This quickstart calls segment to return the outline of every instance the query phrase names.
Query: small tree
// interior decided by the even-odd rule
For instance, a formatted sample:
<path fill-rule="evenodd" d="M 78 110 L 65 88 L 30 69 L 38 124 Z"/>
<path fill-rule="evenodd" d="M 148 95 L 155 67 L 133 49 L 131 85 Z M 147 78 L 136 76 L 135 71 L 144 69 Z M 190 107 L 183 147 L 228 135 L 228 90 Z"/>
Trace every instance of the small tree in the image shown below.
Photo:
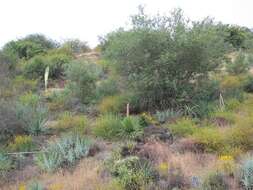
<path fill-rule="evenodd" d="M 208 73 L 215 70 L 220 64 L 226 49 L 226 44 L 224 44 L 223 31 L 219 29 L 219 25 L 214 24 L 213 20 L 208 18 L 200 22 L 191 22 L 184 17 L 181 10 L 176 10 L 172 12 L 170 16 L 160 16 L 150 17 L 144 13 L 143 9 L 140 9 L 140 14 L 133 16 L 132 19 L 133 27 L 128 30 L 120 29 L 107 35 L 102 44 L 102 49 L 104 54 L 111 62 L 121 76 L 123 76 L 129 89 L 134 92 L 137 104 L 143 109 L 153 109 L 166 108 L 169 106 L 176 106 L 183 103 L 189 103 L 194 97 L 194 90 L 198 88 L 198 82 L 208 81 Z"/>

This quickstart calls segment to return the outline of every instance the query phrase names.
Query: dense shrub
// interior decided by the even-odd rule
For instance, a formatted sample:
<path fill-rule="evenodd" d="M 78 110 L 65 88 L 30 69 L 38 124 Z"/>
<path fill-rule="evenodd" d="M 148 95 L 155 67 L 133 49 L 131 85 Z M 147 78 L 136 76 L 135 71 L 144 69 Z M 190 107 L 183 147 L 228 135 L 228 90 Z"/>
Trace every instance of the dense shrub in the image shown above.
<path fill-rule="evenodd" d="M 150 17 L 145 15 L 142 10 L 140 14 L 132 17 L 133 28 L 127 30 L 121 29 L 109 34 L 103 42 L 102 47 L 103 51 L 107 58 L 111 60 L 116 69 L 128 84 L 127 89 L 134 91 L 137 101 L 137 105 L 143 109 L 166 109 L 170 106 L 177 106 L 178 104 L 191 103 L 191 97 L 195 96 L 195 92 L 199 90 L 193 87 L 198 87 L 199 82 L 209 81 L 208 77 L 208 72 L 213 71 L 222 63 L 221 59 L 226 51 L 223 36 L 217 26 L 212 20 L 208 19 L 198 22 L 187 22 L 181 11 L 174 11 L 170 17 L 164 16 Z"/>
<path fill-rule="evenodd" d="M 46 68 L 48 64 L 45 61 L 43 56 L 39 55 L 31 59 L 26 63 L 25 62 L 24 69 L 24 75 L 29 78 L 34 79 L 43 79 L 43 78 L 45 71 Z"/>
<path fill-rule="evenodd" d="M 210 173 L 204 180 L 202 187 L 203 190 L 227 190 L 229 189 L 228 185 L 225 181 L 224 177 L 220 173 L 214 172 L 215 173 Z"/>
<path fill-rule="evenodd" d="M 0 56 L 1 62 L 3 62 L 8 65 L 11 70 L 14 70 L 16 67 L 18 62 L 23 59 L 27 60 L 37 55 L 42 54 L 49 50 L 50 49 L 54 48 L 58 45 L 52 41 L 44 36 L 39 34 L 34 34 L 24 37 L 26 38 L 19 39 L 15 41 L 11 41 L 4 45 L 4 46 L 2 50 L 2 56 Z"/>
<path fill-rule="evenodd" d="M 192 120 L 188 118 L 183 118 L 178 120 L 177 119 L 176 123 L 170 124 L 168 126 L 169 129 L 171 129 L 171 131 L 174 135 L 182 137 L 188 136 L 194 134 L 198 129 L 198 128 L 193 120 Z"/>
<path fill-rule="evenodd" d="M 109 96 L 102 99 L 98 106 L 98 110 L 102 113 L 118 113 L 122 112 L 126 110 L 126 106 L 128 102 L 128 98 L 126 96 L 122 95 L 116 95 L 112 96 Z"/>
<path fill-rule="evenodd" d="M 65 64 L 69 63 L 71 60 L 71 56 L 67 55 L 63 53 L 49 53 L 45 55 L 40 55 L 36 56 L 24 63 L 24 73 L 26 77 L 34 79 L 43 79 L 46 67 L 49 66 L 50 70 L 49 73 L 49 77 L 53 79 L 57 79 L 63 76 Z"/>
<path fill-rule="evenodd" d="M 98 78 L 101 71 L 99 66 L 93 63 L 91 63 L 87 61 L 74 61 L 69 64 L 68 65 L 66 71 L 66 76 L 69 81 L 68 86 L 75 96 L 77 96 L 84 103 L 91 103 L 92 99 L 93 101 L 95 97 L 96 87 L 96 82 Z"/>
<path fill-rule="evenodd" d="M 108 96 L 112 96 L 116 95 L 119 91 L 116 79 L 110 78 L 103 80 L 98 83 L 97 86 L 97 90 L 96 95 L 97 93 L 97 99 L 101 99 Z"/>
<path fill-rule="evenodd" d="M 39 154 L 35 157 L 35 160 L 38 166 L 43 170 L 50 172 L 52 172 L 61 167 L 72 165 L 78 160 L 88 155 L 91 144 L 90 140 L 86 138 L 76 134 L 71 134 L 63 136 L 61 138 L 56 140 L 56 141 L 49 143 L 47 147 Z"/>
<path fill-rule="evenodd" d="M 249 190 L 253 188 L 253 159 L 251 158 L 247 158 L 249 159 L 244 160 L 241 167 L 240 171 L 241 177 L 241 181 L 242 185 L 245 190 Z"/>

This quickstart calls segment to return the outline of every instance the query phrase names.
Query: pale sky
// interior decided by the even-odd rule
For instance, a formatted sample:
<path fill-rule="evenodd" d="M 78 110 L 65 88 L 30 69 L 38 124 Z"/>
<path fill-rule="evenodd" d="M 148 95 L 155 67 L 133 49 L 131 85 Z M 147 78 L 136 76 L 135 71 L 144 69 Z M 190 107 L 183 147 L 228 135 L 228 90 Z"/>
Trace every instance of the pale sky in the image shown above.
<path fill-rule="evenodd" d="M 75 38 L 88 42 L 93 48 L 98 42 L 98 37 L 115 29 L 121 26 L 125 26 L 129 20 L 129 16 L 137 12 L 137 6 L 141 4 L 145 5 L 147 13 L 154 14 L 158 12 L 162 14 L 170 11 L 171 9 L 181 7 L 184 11 L 186 16 L 194 20 L 198 20 L 208 16 L 214 17 L 218 21 L 230 24 L 236 24 L 253 28 L 253 0 L 0 0 L 0 47 L 4 45 L 8 41 L 23 37 L 28 34 L 36 33 L 40 33 L 58 41 L 62 41 L 66 39 Z"/>

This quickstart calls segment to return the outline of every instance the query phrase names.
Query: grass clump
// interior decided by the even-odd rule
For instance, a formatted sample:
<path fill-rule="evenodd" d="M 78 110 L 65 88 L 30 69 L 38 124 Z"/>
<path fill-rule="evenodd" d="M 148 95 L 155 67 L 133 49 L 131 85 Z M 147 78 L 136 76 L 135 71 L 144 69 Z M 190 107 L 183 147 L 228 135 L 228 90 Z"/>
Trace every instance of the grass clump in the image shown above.
<path fill-rule="evenodd" d="M 78 160 L 88 155 L 91 146 L 91 142 L 88 139 L 76 134 L 70 134 L 60 138 L 55 141 L 50 143 L 47 147 L 43 149 L 41 153 L 36 156 L 35 159 L 37 164 L 41 169 L 46 171 L 51 172 L 55 171 L 57 168 L 65 166 L 72 165 Z"/>
<path fill-rule="evenodd" d="M 98 110 L 102 113 L 118 113 L 122 112 L 125 108 L 127 103 L 127 98 L 125 96 L 121 95 L 113 95 L 115 96 L 110 96 L 103 98 L 98 106 Z"/>
<path fill-rule="evenodd" d="M 198 128 L 193 120 L 189 118 L 182 118 L 178 120 L 177 119 L 176 123 L 168 125 L 168 128 L 171 129 L 172 133 L 177 136 L 184 137 L 194 134 L 198 129 Z"/>
<path fill-rule="evenodd" d="M 19 151 L 23 152 L 30 151 L 34 148 L 34 145 L 33 140 L 31 136 L 23 135 L 24 136 L 19 135 L 15 137 L 13 142 L 9 144 L 8 148 L 12 151 Z"/>
<path fill-rule="evenodd" d="M 87 116 L 81 115 L 74 115 L 69 112 L 64 112 L 64 113 L 60 115 L 56 125 L 53 127 L 60 130 L 67 130 L 69 129 L 78 132 L 83 132 L 87 129 L 88 121 L 86 117 Z"/>
<path fill-rule="evenodd" d="M 124 139 L 133 140 L 141 136 L 143 131 L 143 128 L 138 117 L 134 117 L 132 116 L 126 117 L 123 119 L 119 116 L 111 114 L 106 114 L 108 115 L 103 115 L 98 118 L 94 127 L 93 131 L 95 135 L 101 137 L 105 139 L 111 140 Z"/>
<path fill-rule="evenodd" d="M 227 190 L 229 189 L 228 185 L 225 181 L 223 175 L 217 172 L 213 172 L 213 173 L 208 174 L 204 180 L 202 185 L 202 189 L 205 190 Z"/>
<path fill-rule="evenodd" d="M 119 116 L 111 114 L 107 114 L 99 117 L 96 121 L 95 126 L 93 130 L 94 134 L 97 136 L 101 137 L 105 139 L 110 139 L 108 140 L 117 139 L 119 136 L 120 132 L 122 128 L 121 118 Z"/>
<path fill-rule="evenodd" d="M 224 137 L 217 129 L 217 128 L 210 126 L 212 127 L 205 127 L 201 128 L 192 135 L 192 137 L 201 150 L 205 152 L 221 152 L 224 148 Z"/>

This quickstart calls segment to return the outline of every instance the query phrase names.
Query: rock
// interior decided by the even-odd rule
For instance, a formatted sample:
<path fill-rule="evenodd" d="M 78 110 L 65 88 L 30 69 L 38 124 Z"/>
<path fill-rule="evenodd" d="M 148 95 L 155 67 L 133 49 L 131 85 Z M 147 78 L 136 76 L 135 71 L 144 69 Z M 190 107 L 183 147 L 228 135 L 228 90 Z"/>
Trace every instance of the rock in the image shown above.
<path fill-rule="evenodd" d="M 143 137 L 143 141 L 147 141 L 151 139 L 158 140 L 171 144 L 173 143 L 173 137 L 169 130 L 166 128 L 155 126 L 149 126 L 145 128 L 144 131 Z"/>

